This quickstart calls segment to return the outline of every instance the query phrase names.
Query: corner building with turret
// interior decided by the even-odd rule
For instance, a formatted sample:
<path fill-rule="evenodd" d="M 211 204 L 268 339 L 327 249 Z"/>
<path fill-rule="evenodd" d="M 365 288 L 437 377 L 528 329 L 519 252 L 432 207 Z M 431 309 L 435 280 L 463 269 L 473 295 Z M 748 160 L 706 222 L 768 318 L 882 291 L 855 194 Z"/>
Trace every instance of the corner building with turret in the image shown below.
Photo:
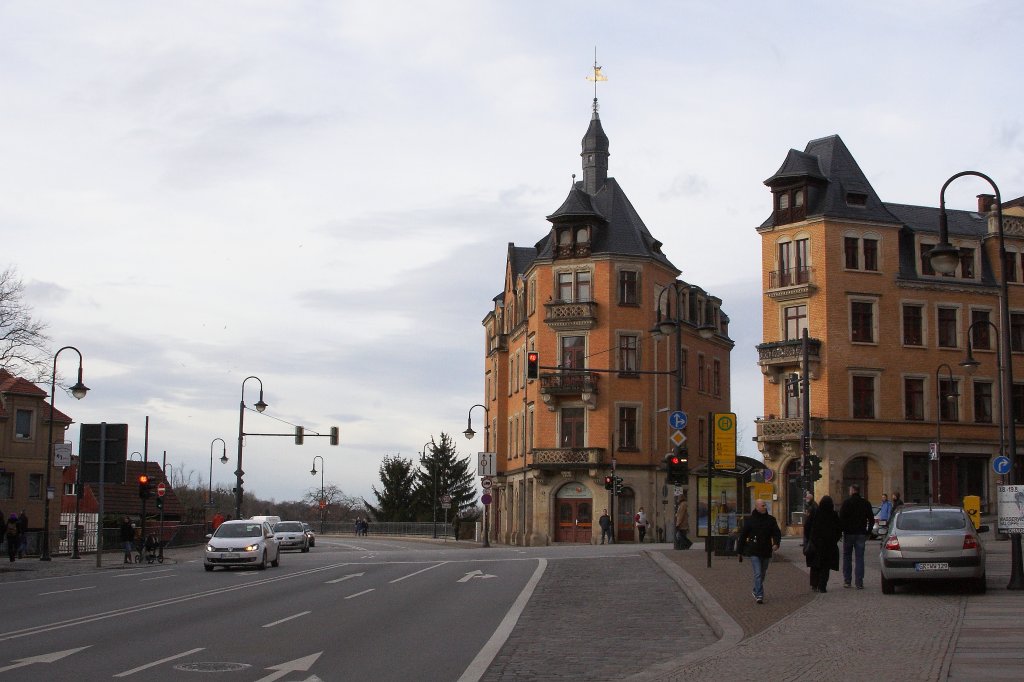
<path fill-rule="evenodd" d="M 651 522 L 647 541 L 670 540 L 671 517 L 687 486 L 666 485 L 664 457 L 674 450 L 667 416 L 680 407 L 689 415 L 685 433 L 691 471 L 707 460 L 708 414 L 730 411 L 730 353 L 729 322 L 719 299 L 695 285 L 679 280 L 681 272 L 668 258 L 615 179 L 609 176 L 609 140 L 603 129 L 595 97 L 590 123 L 582 142 L 583 180 L 574 182 L 563 203 L 547 217 L 548 230 L 533 247 L 509 245 L 502 287 L 482 322 L 485 332 L 484 384 L 487 427 L 485 450 L 497 453 L 497 475 L 493 479 L 487 525 L 493 542 L 517 545 L 600 542 L 599 518 L 605 508 L 613 516 L 616 541 L 637 541 L 634 515 L 642 506 Z M 527 351 L 540 353 L 537 379 L 527 378 Z M 620 495 L 606 489 L 605 477 L 613 473 L 622 479 Z M 653 334 L 659 323 L 673 323 L 669 334 Z M 691 520 L 696 518 L 696 495 L 690 495 Z"/>

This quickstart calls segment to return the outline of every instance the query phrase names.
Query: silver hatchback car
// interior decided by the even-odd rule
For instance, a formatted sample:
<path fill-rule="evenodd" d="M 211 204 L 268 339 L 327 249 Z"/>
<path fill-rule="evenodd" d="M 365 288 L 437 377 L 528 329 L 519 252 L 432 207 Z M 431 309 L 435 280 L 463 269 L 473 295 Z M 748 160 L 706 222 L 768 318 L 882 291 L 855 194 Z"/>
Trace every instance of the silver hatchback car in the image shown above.
<path fill-rule="evenodd" d="M 975 592 L 982 593 L 986 589 L 985 550 L 978 533 L 989 530 L 984 525 L 977 529 L 962 508 L 948 505 L 902 505 L 891 520 L 880 551 L 881 586 L 883 594 L 892 594 L 898 582 L 967 580 Z"/>

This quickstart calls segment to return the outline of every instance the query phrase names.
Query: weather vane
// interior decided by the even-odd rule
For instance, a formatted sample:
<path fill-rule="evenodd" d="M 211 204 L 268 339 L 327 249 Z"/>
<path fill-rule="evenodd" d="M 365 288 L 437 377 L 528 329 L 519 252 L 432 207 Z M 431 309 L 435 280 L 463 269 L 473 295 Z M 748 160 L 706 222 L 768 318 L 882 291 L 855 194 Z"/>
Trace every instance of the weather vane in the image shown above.
<path fill-rule="evenodd" d="M 602 67 L 597 64 L 596 55 L 596 47 L 595 45 L 594 54 L 593 74 L 586 77 L 587 81 L 594 81 L 594 104 L 593 102 L 594 111 L 596 112 L 598 107 L 597 92 L 597 82 L 606 81 L 609 79 L 601 72 Z"/>

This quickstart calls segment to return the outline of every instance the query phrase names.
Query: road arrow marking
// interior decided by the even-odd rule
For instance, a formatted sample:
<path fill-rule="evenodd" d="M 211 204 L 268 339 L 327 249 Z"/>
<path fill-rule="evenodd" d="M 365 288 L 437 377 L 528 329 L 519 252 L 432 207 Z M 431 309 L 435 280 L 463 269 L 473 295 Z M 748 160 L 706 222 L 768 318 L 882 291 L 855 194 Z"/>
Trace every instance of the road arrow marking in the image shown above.
<path fill-rule="evenodd" d="M 53 663 L 73 654 L 80 652 L 89 647 L 81 647 L 72 649 L 29 657 L 21 659 L 14 659 L 14 664 L 0 668 L 0 672 L 4 672 L 37 663 Z"/>
<path fill-rule="evenodd" d="M 345 576 L 335 579 L 327 581 L 325 584 L 334 584 L 348 580 L 352 578 L 359 577 L 363 576 L 366 573 L 358 573 L 354 574 L 349 574 Z"/>
<path fill-rule="evenodd" d="M 473 579 L 478 578 L 482 579 L 495 578 L 498 576 L 490 574 L 485 574 L 480 570 L 476 570 L 471 572 L 466 573 L 464 577 L 459 579 L 457 582 L 464 583 L 468 582 Z"/>
<path fill-rule="evenodd" d="M 267 670 L 275 670 L 276 672 L 257 680 L 257 682 L 272 682 L 292 672 L 303 671 L 307 671 L 316 661 L 323 652 L 318 652 L 308 656 L 273 666 L 268 667 Z"/>

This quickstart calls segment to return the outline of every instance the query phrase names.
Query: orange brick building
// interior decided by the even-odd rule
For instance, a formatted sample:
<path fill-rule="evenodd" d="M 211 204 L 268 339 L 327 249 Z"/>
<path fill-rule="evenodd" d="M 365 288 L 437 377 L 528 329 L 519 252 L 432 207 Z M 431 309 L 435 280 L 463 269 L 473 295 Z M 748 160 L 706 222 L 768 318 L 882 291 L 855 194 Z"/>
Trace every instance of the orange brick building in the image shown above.
<path fill-rule="evenodd" d="M 1014 389 L 1004 402 L 1014 421 L 1024 418 L 1024 272 L 1024 200 L 1004 203 L 1004 229 L 1009 257 L 1001 263 L 992 195 L 979 195 L 977 210 L 948 210 L 950 240 L 960 251 L 960 265 L 952 276 L 940 276 L 931 267 L 927 252 L 938 243 L 939 209 L 882 202 L 840 138 L 833 136 L 809 142 L 804 151 L 790 150 L 781 168 L 765 182 L 773 194 L 773 214 L 761 225 L 763 286 L 763 343 L 757 348 L 764 381 L 764 417 L 757 420 L 757 446 L 776 475 L 776 516 L 794 532 L 799 530 L 803 505 L 799 484 L 804 417 L 802 397 L 787 389 L 790 379 L 801 372 L 803 329 L 808 329 L 810 451 L 821 458 L 823 477 L 813 486 L 817 498 L 828 493 L 841 502 L 850 484 L 857 483 L 875 505 L 883 492 L 900 491 L 906 501 L 959 503 L 965 495 L 980 495 L 984 512 L 994 507 L 996 478 L 990 463 L 1001 450 L 1000 332 L 999 298 L 1004 271 L 1009 278 Z M 967 352 L 968 332 L 974 356 L 981 364 L 973 376 L 960 365 Z M 930 444 L 938 442 L 939 460 L 933 463 Z"/>
<path fill-rule="evenodd" d="M 676 408 L 677 376 L 682 376 L 682 408 L 691 415 L 687 429 L 691 468 L 706 460 L 707 413 L 729 410 L 729 359 L 732 346 L 720 300 L 699 288 L 676 279 L 681 271 L 669 261 L 614 178 L 608 177 L 609 144 L 599 119 L 595 97 L 592 119 L 582 143 L 583 180 L 574 183 L 562 205 L 547 218 L 551 229 L 532 247 L 509 246 L 502 288 L 483 321 L 486 339 L 484 369 L 489 441 L 485 448 L 498 454 L 489 518 L 490 536 L 498 543 L 538 545 L 561 542 L 599 542 L 598 518 L 612 500 L 603 480 L 612 470 L 623 479 L 623 492 L 615 500 L 616 533 L 619 540 L 634 540 L 633 514 L 642 506 L 658 531 L 673 511 L 672 488 L 665 485 L 663 457 L 674 449 L 668 440 L 667 412 Z M 540 369 L 537 380 L 526 379 L 526 352 L 539 351 Z M 660 320 L 679 320 L 674 333 L 657 338 L 650 332 Z M 677 351 L 682 359 L 682 374 L 675 373 Z"/>

